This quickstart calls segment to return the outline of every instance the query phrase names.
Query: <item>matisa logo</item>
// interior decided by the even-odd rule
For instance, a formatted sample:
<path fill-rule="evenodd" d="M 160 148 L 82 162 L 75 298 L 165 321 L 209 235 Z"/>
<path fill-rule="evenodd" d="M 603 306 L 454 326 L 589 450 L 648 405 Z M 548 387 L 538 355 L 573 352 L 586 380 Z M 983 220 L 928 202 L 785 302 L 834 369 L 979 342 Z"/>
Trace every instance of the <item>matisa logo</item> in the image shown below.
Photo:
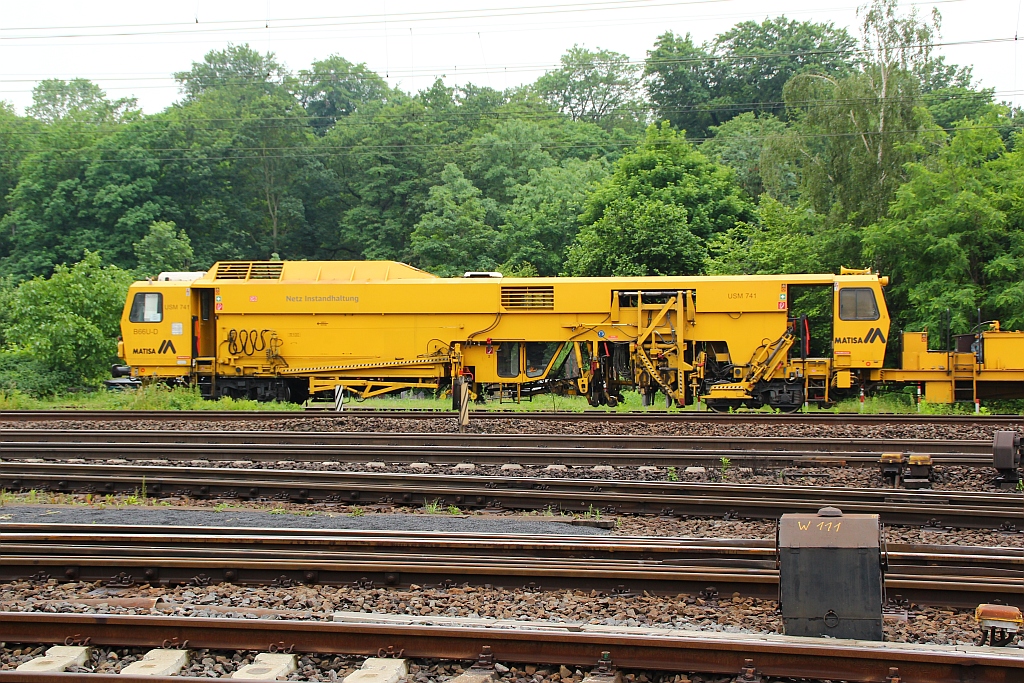
<path fill-rule="evenodd" d="M 133 354 L 142 355 L 152 355 L 170 353 L 176 353 L 176 350 L 171 340 L 163 340 L 158 350 L 151 348 L 133 348 Z"/>
<path fill-rule="evenodd" d="M 878 341 L 885 345 L 886 338 L 880 328 L 870 328 L 864 337 L 835 337 L 834 344 L 866 344 Z"/>

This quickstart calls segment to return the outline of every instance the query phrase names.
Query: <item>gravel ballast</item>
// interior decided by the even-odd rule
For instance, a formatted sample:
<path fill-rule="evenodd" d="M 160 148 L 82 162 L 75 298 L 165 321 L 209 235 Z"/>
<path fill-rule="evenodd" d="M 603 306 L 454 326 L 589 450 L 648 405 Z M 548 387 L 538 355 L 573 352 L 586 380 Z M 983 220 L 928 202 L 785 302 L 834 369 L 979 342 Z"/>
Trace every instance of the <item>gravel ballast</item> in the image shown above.
<path fill-rule="evenodd" d="M 891 488 L 891 484 L 882 476 L 877 467 L 806 467 L 754 468 L 727 466 L 692 468 L 700 471 L 689 471 L 684 467 L 624 466 L 557 466 L 553 470 L 544 465 L 525 465 L 512 469 L 496 465 L 477 464 L 471 469 L 464 467 L 465 463 L 440 465 L 427 464 L 346 463 L 330 460 L 309 462 L 286 460 L 271 461 L 235 460 L 230 461 L 143 459 L 129 461 L 121 458 L 103 460 L 51 459 L 42 447 L 33 458 L 4 458 L 5 462 L 61 462 L 78 465 L 84 464 L 208 468 L 250 470 L 292 470 L 306 472 L 372 472 L 380 474 L 435 474 L 506 478 L 598 479 L 602 480 L 698 483 L 721 483 L 759 485 L 822 486 L 857 488 Z M 1021 495 L 1019 491 L 1001 488 L 995 482 L 997 472 L 994 468 L 936 464 L 929 489 L 940 491 L 982 491 L 1000 495 Z M 514 461 L 515 455 L 510 453 L 509 460 Z"/>
<path fill-rule="evenodd" d="M 540 420 L 509 418 L 488 418 L 471 414 L 471 421 L 465 432 L 484 434 L 546 434 L 759 437 L 880 438 L 974 440 L 990 440 L 996 430 L 1024 431 L 1024 418 L 1017 424 L 984 425 L 926 422 L 910 424 L 898 423 L 883 425 L 800 423 L 795 417 L 793 423 L 721 423 L 697 421 L 622 421 L 574 420 L 569 416 L 564 420 Z M 76 429 L 110 429 L 175 430 L 193 432 L 249 431 L 454 433 L 460 430 L 455 418 L 310 417 L 282 417 L 236 420 L 155 420 L 140 416 L 113 415 L 105 419 L 15 421 L 0 421 L 0 428 L 61 430 Z"/>
<path fill-rule="evenodd" d="M 732 594 L 710 599 L 684 594 L 673 596 L 604 594 L 596 591 L 550 591 L 492 586 L 373 588 L 346 586 L 247 587 L 227 584 L 205 587 L 196 586 L 107 588 L 100 583 L 33 584 L 27 581 L 0 585 L 0 608 L 7 611 L 107 614 L 169 614 L 181 616 L 332 620 L 334 611 L 520 620 L 744 633 L 783 633 L 776 601 Z M 906 621 L 886 619 L 886 641 L 946 644 L 969 644 L 979 637 L 972 610 L 911 605 L 905 614 Z M 152 609 L 118 606 L 115 601 L 126 598 L 160 598 Z M 91 604 L 77 604 L 75 598 L 89 600 Z"/>

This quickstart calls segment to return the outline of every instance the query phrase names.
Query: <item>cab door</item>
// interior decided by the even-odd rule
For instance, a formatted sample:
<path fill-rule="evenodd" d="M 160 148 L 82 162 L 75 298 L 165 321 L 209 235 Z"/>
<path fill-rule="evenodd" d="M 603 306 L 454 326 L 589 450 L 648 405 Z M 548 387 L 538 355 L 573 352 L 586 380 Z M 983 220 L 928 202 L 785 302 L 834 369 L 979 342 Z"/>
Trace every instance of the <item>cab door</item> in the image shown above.
<path fill-rule="evenodd" d="M 834 288 L 833 358 L 836 368 L 856 368 L 881 367 L 884 358 L 889 328 L 889 321 L 880 288 L 867 282 L 853 283 L 836 282 Z"/>
<path fill-rule="evenodd" d="M 215 396 L 216 355 L 217 349 L 216 329 L 215 294 L 214 288 L 192 288 L 192 327 L 193 369 L 197 377 L 209 377 L 209 396 Z"/>

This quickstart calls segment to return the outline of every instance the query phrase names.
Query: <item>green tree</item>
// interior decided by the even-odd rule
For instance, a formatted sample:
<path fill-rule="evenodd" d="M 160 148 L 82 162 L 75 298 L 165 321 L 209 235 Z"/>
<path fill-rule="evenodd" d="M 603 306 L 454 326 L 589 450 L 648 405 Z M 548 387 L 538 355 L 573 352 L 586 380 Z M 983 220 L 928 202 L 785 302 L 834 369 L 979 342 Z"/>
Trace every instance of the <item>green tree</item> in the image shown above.
<path fill-rule="evenodd" d="M 58 265 L 49 279 L 38 277 L 19 285 L 11 307 L 11 324 L 7 332 L 9 342 L 43 364 L 49 371 L 57 373 L 74 383 L 93 383 L 109 375 L 109 365 L 116 357 L 116 340 L 128 286 L 133 279 L 131 273 L 112 266 L 103 267 L 98 254 L 89 252 L 83 260 L 71 267 Z"/>
<path fill-rule="evenodd" d="M 967 332 L 976 324 L 978 307 L 985 319 L 1001 319 L 1005 326 L 1018 329 L 1024 326 L 1024 156 L 1019 150 L 1008 154 L 998 130 L 998 114 L 992 112 L 979 121 L 960 121 L 949 145 L 931 159 L 910 165 L 908 181 L 898 189 L 888 216 L 865 230 L 865 251 L 893 281 L 886 295 L 896 313 L 895 324 L 907 329 L 939 328 L 946 309 L 951 311 L 954 332 Z"/>
<path fill-rule="evenodd" d="M 82 258 L 84 249 L 104 249 L 111 242 L 121 238 L 106 225 L 102 231 L 82 208 L 92 197 L 83 189 L 86 182 L 85 172 L 96 146 L 113 132 L 69 118 L 42 128 L 35 151 L 25 156 L 18 168 L 18 183 L 8 194 L 9 210 L 0 221 L 0 273 L 23 279 L 39 274 L 49 274 L 57 263 L 76 262 Z M 111 215 L 124 200 L 125 195 L 107 195 L 103 208 Z"/>
<path fill-rule="evenodd" d="M 587 193 L 608 174 L 608 164 L 601 159 L 585 161 L 566 159 L 562 164 L 531 171 L 526 182 L 512 188 L 513 199 L 505 214 L 498 244 L 506 263 L 531 265 L 539 275 L 554 276 L 563 270 L 566 251 L 579 231 L 578 215 L 582 212 Z"/>
<path fill-rule="evenodd" d="M 746 112 L 769 113 L 784 117 L 783 87 L 796 74 L 814 73 L 836 78 L 853 72 L 855 41 L 844 28 L 837 28 L 831 23 L 801 22 L 779 17 L 761 22 L 747 21 L 738 24 L 709 43 L 697 47 L 689 34 L 683 37 L 670 32 L 660 35 L 645 62 L 646 89 L 657 117 L 687 131 L 690 138 L 707 138 L 711 127 L 721 125 L 737 115 Z"/>
<path fill-rule="evenodd" d="M 614 199 L 605 209 L 600 219 L 582 229 L 569 250 L 566 266 L 569 274 L 577 276 L 629 276 L 698 274 L 703 272 L 707 256 L 706 246 L 687 227 L 688 212 L 682 207 L 654 198 L 642 198 L 625 196 Z"/>
<path fill-rule="evenodd" d="M 614 173 L 588 197 L 580 221 L 583 227 L 569 250 L 566 270 L 571 275 L 598 275 L 691 274 L 703 272 L 707 251 L 707 242 L 711 237 L 753 217 L 753 208 L 736 183 L 733 170 L 709 160 L 666 122 L 659 126 L 649 126 L 643 144 L 617 161 Z"/>
<path fill-rule="evenodd" d="M 947 130 L 951 129 L 957 121 L 964 119 L 978 119 L 987 112 L 993 110 L 993 98 L 994 90 L 990 88 L 978 90 L 964 87 L 950 87 L 930 91 L 923 95 L 923 99 L 935 124 L 941 128 Z"/>
<path fill-rule="evenodd" d="M 734 169 L 738 183 L 752 197 L 758 197 L 765 191 L 762 175 L 762 155 L 765 141 L 772 136 L 782 135 L 786 129 L 786 124 L 771 114 L 756 115 L 752 112 L 745 112 L 718 126 L 711 126 L 710 131 L 714 136 L 700 146 L 700 151 L 710 158 Z M 784 167 L 771 170 L 776 179 L 776 192 L 795 192 L 795 175 Z M 790 184 L 786 188 L 786 178 Z"/>
<path fill-rule="evenodd" d="M 108 100 L 104 91 L 98 86 L 87 79 L 75 79 L 68 81 L 57 79 L 46 79 L 33 88 L 33 104 L 28 107 L 27 113 L 38 120 L 51 124 L 69 118 L 88 123 L 103 123 L 121 120 L 136 108 L 136 100 L 132 98 L 122 98 L 115 101 Z"/>
<path fill-rule="evenodd" d="M 920 83 L 913 70 L 930 58 L 930 47 L 939 26 L 937 13 L 930 22 L 920 20 L 915 9 L 906 15 L 898 15 L 895 0 L 875 0 L 874 4 L 859 10 L 862 17 L 862 48 L 866 56 L 863 71 L 840 79 L 805 73 L 792 78 L 784 87 L 788 114 L 795 123 L 787 133 L 769 139 L 763 167 L 795 170 L 803 198 L 819 213 L 833 213 L 837 219 L 864 226 L 884 215 L 893 194 L 905 177 L 905 165 L 921 158 L 938 139 L 926 107 L 921 106 Z M 771 176 L 765 175 L 766 186 L 775 198 L 783 195 Z"/>
<path fill-rule="evenodd" d="M 11 210 L 6 197 L 17 184 L 20 176 L 20 166 L 22 161 L 36 149 L 40 125 L 31 118 L 17 116 L 12 108 L 8 103 L 0 101 L 0 218 Z M 0 239 L 0 257 L 4 254 L 2 237 Z"/>
<path fill-rule="evenodd" d="M 440 175 L 446 161 L 451 161 L 454 133 L 444 113 L 445 105 L 435 102 L 429 109 L 421 100 L 403 99 L 351 115 L 344 126 L 334 126 L 313 149 L 325 148 L 325 163 L 338 180 L 339 188 L 330 205 L 337 216 L 337 230 L 324 236 L 324 245 L 334 254 L 347 258 L 385 259 L 402 260 L 408 258 L 411 232 L 424 212 L 429 189 L 440 182 Z"/>
<path fill-rule="evenodd" d="M 674 127 L 686 131 L 691 137 L 706 138 L 710 126 L 725 122 L 709 104 L 714 97 L 713 90 L 712 57 L 706 47 L 695 45 L 690 34 L 679 36 L 669 30 L 658 37 L 652 50 L 648 51 L 644 69 L 646 91 L 657 119 L 669 121 Z"/>
<path fill-rule="evenodd" d="M 442 183 L 430 189 L 425 211 L 411 234 L 411 250 L 415 265 L 445 277 L 455 276 L 469 270 L 493 270 L 497 264 L 491 256 L 496 235 L 495 229 L 485 223 L 488 207 L 480 192 L 462 173 L 457 165 L 448 163 L 441 175 Z"/>
<path fill-rule="evenodd" d="M 179 82 L 182 94 L 189 100 L 194 100 L 207 91 L 222 89 L 233 89 L 235 93 L 250 92 L 272 92 L 276 85 L 282 85 L 290 74 L 277 60 L 273 53 L 262 54 L 246 45 L 234 45 L 229 43 L 225 50 L 210 50 L 201 62 L 194 62 L 190 70 L 175 73 L 174 77 Z"/>
<path fill-rule="evenodd" d="M 753 274 L 806 273 L 838 272 L 841 266 L 859 265 L 850 258 L 859 258 L 860 248 L 858 237 L 849 225 L 839 224 L 805 206 L 792 207 L 763 194 L 757 208 L 757 219 L 737 226 L 715 236 L 710 243 L 711 258 L 708 269 L 709 273 L 734 275 Z"/>
<path fill-rule="evenodd" d="M 177 232 L 175 222 L 163 221 L 155 221 L 150 226 L 148 234 L 138 242 L 134 243 L 133 247 L 138 263 L 138 268 L 144 275 L 153 276 L 165 271 L 182 271 L 188 268 L 194 254 L 189 237 L 183 230 Z"/>
<path fill-rule="evenodd" d="M 765 112 L 784 115 L 783 89 L 787 81 L 797 74 L 815 73 L 835 78 L 854 72 L 857 42 L 846 30 L 831 23 L 801 22 L 781 17 L 760 22 L 743 21 L 717 37 L 714 43 L 714 53 L 720 57 L 715 63 L 716 96 L 735 105 L 734 114 L 744 111 Z"/>
<path fill-rule="evenodd" d="M 628 55 L 600 49 L 594 51 L 576 45 L 561 57 L 561 67 L 546 73 L 537 80 L 534 87 L 543 98 L 575 121 L 587 121 L 600 124 L 609 129 L 616 124 L 635 120 L 640 108 L 636 101 L 639 82 L 640 68 L 630 63 Z"/>
<path fill-rule="evenodd" d="M 508 203 L 513 187 L 526 181 L 532 172 L 553 165 L 553 158 L 544 148 L 551 145 L 554 141 L 550 131 L 533 122 L 516 119 L 499 122 L 493 130 L 470 141 L 470 162 L 469 175 L 485 195 L 501 203 Z"/>
<path fill-rule="evenodd" d="M 233 226 L 245 242 L 245 251 L 264 259 L 272 251 L 292 256 L 285 239 L 307 227 L 302 182 L 320 168 L 308 153 L 313 141 L 313 134 L 305 111 L 284 82 L 290 77 L 271 52 L 263 55 L 246 46 L 229 46 L 226 50 L 207 52 L 203 62 L 194 62 L 191 71 L 176 74 L 186 96 L 185 106 L 214 124 L 214 133 L 222 131 L 214 140 L 216 156 L 226 156 L 233 196 L 223 198 L 239 220 Z"/>
<path fill-rule="evenodd" d="M 351 115 L 360 107 L 369 103 L 384 103 L 392 96 L 392 91 L 384 79 L 361 63 L 355 65 L 337 54 L 326 59 L 313 62 L 311 69 L 299 71 L 295 88 L 300 102 L 310 117 L 313 127 L 319 134 L 323 134 L 340 118 Z"/>
<path fill-rule="evenodd" d="M 7 337 L 9 328 L 13 322 L 11 315 L 11 311 L 16 294 L 17 288 L 12 277 L 0 277 L 0 352 L 8 346 L 8 342 Z"/>

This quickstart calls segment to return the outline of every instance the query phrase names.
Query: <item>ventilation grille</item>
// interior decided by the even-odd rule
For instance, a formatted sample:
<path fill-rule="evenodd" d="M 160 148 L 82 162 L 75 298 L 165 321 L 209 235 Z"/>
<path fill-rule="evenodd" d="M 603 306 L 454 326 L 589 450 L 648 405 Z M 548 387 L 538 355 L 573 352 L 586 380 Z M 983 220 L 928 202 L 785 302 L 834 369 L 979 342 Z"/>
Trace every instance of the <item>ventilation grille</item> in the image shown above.
<path fill-rule="evenodd" d="M 262 279 L 279 279 L 283 269 L 283 262 L 277 261 L 252 262 L 247 261 L 237 261 L 233 262 L 218 262 L 215 278 L 233 280 Z"/>
<path fill-rule="evenodd" d="M 507 309 L 554 309 L 554 288 L 550 285 L 545 286 L 501 286 L 501 305 Z"/>

